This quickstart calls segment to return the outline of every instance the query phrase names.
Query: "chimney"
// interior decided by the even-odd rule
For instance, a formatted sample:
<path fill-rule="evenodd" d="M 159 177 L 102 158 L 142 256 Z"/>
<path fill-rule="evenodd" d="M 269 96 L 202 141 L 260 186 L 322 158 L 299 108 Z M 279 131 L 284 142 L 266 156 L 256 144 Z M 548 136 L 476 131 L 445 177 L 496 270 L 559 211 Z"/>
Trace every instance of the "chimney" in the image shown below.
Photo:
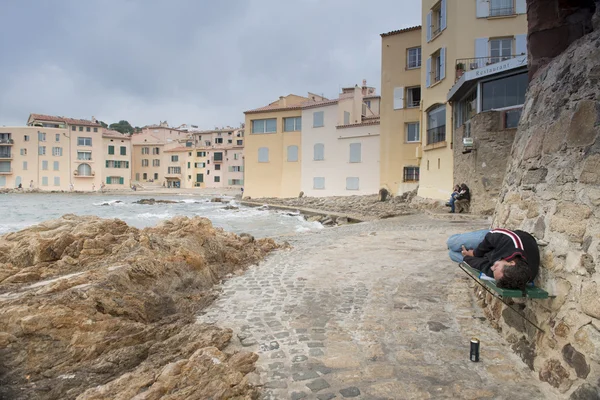
<path fill-rule="evenodd" d="M 97 121 L 95 117 L 96 116 L 92 116 L 91 118 L 91 122 L 96 123 L 97 123 Z"/>
<path fill-rule="evenodd" d="M 367 83 L 367 80 L 365 79 L 363 79 L 362 84 L 363 87 L 366 87 Z"/>
<path fill-rule="evenodd" d="M 286 107 L 286 101 L 285 97 L 281 96 L 279 98 L 279 102 L 281 107 Z"/>

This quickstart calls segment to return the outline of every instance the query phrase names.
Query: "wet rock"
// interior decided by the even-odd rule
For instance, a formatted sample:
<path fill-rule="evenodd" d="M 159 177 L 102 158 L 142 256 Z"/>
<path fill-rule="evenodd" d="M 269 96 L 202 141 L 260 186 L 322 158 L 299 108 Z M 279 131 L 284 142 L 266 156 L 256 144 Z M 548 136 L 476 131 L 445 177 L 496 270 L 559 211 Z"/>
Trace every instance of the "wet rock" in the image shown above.
<path fill-rule="evenodd" d="M 213 198 L 209 201 L 214 203 L 217 202 L 223 202 L 223 199 L 219 197 L 214 197 L 216 198 Z"/>
<path fill-rule="evenodd" d="M 224 207 L 223 208 L 223 209 L 228 210 L 239 210 L 239 207 L 238 207 L 232 205 L 228 205 Z"/>
<path fill-rule="evenodd" d="M 133 202 L 133 204 L 151 205 L 158 204 L 169 204 L 178 203 L 177 201 L 169 200 L 157 200 L 153 198 L 149 198 L 151 199 L 141 199 L 137 201 Z"/>
<path fill-rule="evenodd" d="M 341 389 L 340 392 L 344 398 L 350 398 L 357 397 L 361 394 L 360 390 L 356 387 L 349 387 L 347 388 Z"/>

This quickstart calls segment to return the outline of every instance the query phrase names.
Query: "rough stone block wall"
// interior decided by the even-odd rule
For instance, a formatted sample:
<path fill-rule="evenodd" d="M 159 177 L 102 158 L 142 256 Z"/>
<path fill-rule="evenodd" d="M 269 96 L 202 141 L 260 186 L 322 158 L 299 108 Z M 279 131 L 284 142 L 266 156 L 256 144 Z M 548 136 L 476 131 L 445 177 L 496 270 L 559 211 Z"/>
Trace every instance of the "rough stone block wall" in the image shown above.
<path fill-rule="evenodd" d="M 600 56 L 600 26 L 595 26 L 596 30 L 573 43 L 559 56 L 538 72 L 536 78 L 530 83 L 520 124 L 511 152 L 507 171 L 492 226 L 531 231 L 541 243 L 542 268 L 537 283 L 557 297 L 545 300 L 520 300 L 514 306 L 539 326 L 543 332 L 533 328 L 493 299 L 487 299 L 485 304 L 488 316 L 496 323 L 526 362 L 539 374 L 539 378 L 574 399 L 599 398 L 600 356 Z"/>
<path fill-rule="evenodd" d="M 516 129 L 502 129 L 502 112 L 491 111 L 478 114 L 471 120 L 471 136 L 474 142 L 474 149 L 469 153 L 463 154 L 463 144 L 464 126 L 454 131 L 454 184 L 466 183 L 471 190 L 471 213 L 489 215 L 493 214 L 502 185 L 512 144 L 514 140 Z"/>

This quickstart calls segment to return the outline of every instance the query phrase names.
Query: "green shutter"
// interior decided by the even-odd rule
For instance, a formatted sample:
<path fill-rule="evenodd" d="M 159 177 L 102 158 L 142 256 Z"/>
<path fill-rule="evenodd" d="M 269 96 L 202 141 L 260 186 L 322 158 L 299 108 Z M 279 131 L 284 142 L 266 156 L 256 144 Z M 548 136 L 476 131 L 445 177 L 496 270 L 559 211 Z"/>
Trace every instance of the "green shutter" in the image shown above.
<path fill-rule="evenodd" d="M 120 184 L 124 184 L 124 178 L 122 177 L 120 177 Z"/>
<path fill-rule="evenodd" d="M 107 169 L 109 165 L 109 161 L 107 160 L 105 162 L 106 164 Z"/>
<path fill-rule="evenodd" d="M 129 168 L 129 161 L 126 161 L 126 168 Z"/>
<path fill-rule="evenodd" d="M 107 177 L 106 179 L 106 183 L 109 184 L 111 183 L 110 178 L 111 177 Z"/>
<path fill-rule="evenodd" d="M 120 154 L 124 156 L 125 154 L 126 156 L 126 147 L 122 146 L 120 149 Z"/>
<path fill-rule="evenodd" d="M 192 164 L 189 162 L 187 164 L 187 168 L 189 169 L 192 167 L 190 165 Z"/>
<path fill-rule="evenodd" d="M 108 146 L 108 154 L 110 155 L 114 155 L 114 146 Z"/>

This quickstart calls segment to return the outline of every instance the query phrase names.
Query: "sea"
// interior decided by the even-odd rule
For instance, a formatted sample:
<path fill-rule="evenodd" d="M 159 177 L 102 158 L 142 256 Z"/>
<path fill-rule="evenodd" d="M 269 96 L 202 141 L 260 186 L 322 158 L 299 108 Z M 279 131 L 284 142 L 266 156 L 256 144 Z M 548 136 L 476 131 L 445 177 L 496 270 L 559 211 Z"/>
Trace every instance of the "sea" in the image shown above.
<path fill-rule="evenodd" d="M 14 194 L 0 194 L 0 235 L 20 230 L 47 220 L 58 218 L 65 214 L 90 215 L 111 219 L 116 218 L 124 221 L 131 226 L 139 228 L 154 226 L 162 221 L 178 216 L 200 216 L 208 218 L 215 226 L 234 233 L 249 233 L 258 238 L 283 236 L 300 232 L 317 231 L 324 228 L 319 222 L 308 222 L 299 212 L 286 212 L 268 209 L 268 207 L 247 207 L 240 204 L 232 197 L 222 196 L 223 202 L 211 202 L 212 197 L 200 197 L 196 195 L 181 194 L 167 195 L 122 195 L 110 193 L 104 194 L 50 193 L 36 193 Z M 147 205 L 134 203 L 145 198 L 153 198 L 159 200 L 171 200 L 177 203 Z M 238 209 L 225 209 L 229 205 Z"/>

